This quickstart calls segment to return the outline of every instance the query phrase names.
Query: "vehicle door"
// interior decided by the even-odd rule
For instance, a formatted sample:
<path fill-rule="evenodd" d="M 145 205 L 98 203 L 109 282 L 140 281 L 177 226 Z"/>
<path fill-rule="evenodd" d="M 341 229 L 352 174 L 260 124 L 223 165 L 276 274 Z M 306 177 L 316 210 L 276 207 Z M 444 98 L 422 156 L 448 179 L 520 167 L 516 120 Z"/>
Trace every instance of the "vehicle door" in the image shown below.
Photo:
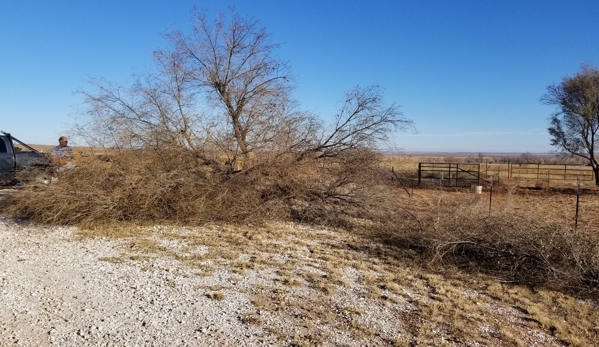
<path fill-rule="evenodd" d="M 14 173 L 15 169 L 15 161 L 12 146 L 9 139 L 5 136 L 0 136 L 0 181 L 10 179 Z"/>

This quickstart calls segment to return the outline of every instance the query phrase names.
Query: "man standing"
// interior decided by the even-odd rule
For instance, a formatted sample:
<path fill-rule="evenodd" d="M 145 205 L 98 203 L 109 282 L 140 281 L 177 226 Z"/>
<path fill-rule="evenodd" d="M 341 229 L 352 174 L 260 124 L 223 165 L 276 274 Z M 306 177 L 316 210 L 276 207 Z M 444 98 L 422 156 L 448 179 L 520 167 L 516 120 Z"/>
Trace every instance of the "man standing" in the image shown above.
<path fill-rule="evenodd" d="M 74 168 L 74 165 L 71 161 L 73 157 L 73 152 L 72 148 L 68 144 L 68 140 L 66 136 L 61 136 L 59 139 L 59 145 L 53 148 L 49 153 L 50 159 L 58 165 L 57 172 L 60 172 Z"/>

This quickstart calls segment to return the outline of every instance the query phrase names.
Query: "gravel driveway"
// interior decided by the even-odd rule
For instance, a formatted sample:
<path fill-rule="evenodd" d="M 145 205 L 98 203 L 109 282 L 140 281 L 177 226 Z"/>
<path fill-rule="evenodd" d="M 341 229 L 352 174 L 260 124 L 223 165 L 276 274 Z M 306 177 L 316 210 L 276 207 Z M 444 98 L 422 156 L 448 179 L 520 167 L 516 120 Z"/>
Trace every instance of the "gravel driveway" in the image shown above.
<path fill-rule="evenodd" d="M 45 228 L 6 218 L 0 217 L 0 346 L 287 346 L 308 345 L 331 346 L 377 346 L 408 345 L 419 333 L 433 345 L 456 346 L 464 345 L 452 336 L 450 327 L 454 324 L 470 324 L 461 321 L 449 322 L 421 317 L 422 308 L 438 305 L 430 296 L 431 288 L 420 279 L 411 276 L 409 269 L 396 268 L 394 275 L 407 285 L 395 287 L 371 270 L 386 266 L 374 258 L 356 251 L 343 251 L 353 261 L 333 257 L 332 252 L 351 242 L 350 238 L 330 231 L 290 226 L 281 232 L 287 240 L 261 238 L 249 235 L 245 239 L 264 246 L 245 247 L 242 237 L 237 243 L 239 253 L 226 262 L 228 244 L 220 245 L 218 230 L 202 239 L 215 242 L 210 251 L 224 258 L 213 259 L 197 257 L 208 252 L 208 247 L 200 242 L 191 247 L 180 240 L 190 240 L 189 230 L 182 229 L 175 231 L 180 238 L 153 236 L 161 234 L 158 229 L 150 233 L 164 253 L 140 254 L 125 237 L 119 239 L 80 237 L 75 228 L 56 227 Z M 493 323 L 472 326 L 493 345 L 503 345 L 497 331 L 509 327 L 517 339 L 531 346 L 560 345 L 552 336 L 527 326 L 525 318 L 516 309 L 487 299 L 488 304 L 480 304 L 482 315 L 494 315 L 484 319 Z M 244 252 L 251 249 L 264 255 L 257 266 L 240 270 L 238 266 L 251 262 Z M 460 287 L 451 287 L 476 301 L 482 293 Z M 361 269 L 360 256 L 373 263 Z M 211 271 L 202 270 L 197 264 L 211 263 Z M 192 230 L 196 235 L 205 231 Z"/>
<path fill-rule="evenodd" d="M 255 326 L 241 323 L 239 316 L 252 309 L 246 297 L 237 291 L 227 292 L 227 300 L 213 300 L 196 288 L 227 280 L 227 273 L 216 273 L 208 279 L 196 276 L 176 262 L 168 259 L 153 260 L 147 267 L 98 260 L 116 256 L 119 242 L 95 239 L 73 240 L 73 229 L 67 228 L 44 229 L 21 225 L 5 220 L 0 220 L 0 339 L 0 345 L 39 346 L 197 346 L 205 345 L 222 346 L 240 346 L 269 345 L 268 338 L 258 337 L 262 333 Z"/>
<path fill-rule="evenodd" d="M 0 340 L 0 345 L 41 346 L 277 346 L 295 345 L 294 338 L 311 334 L 297 320 L 318 322 L 320 317 L 301 317 L 276 310 L 261 310 L 252 304 L 252 298 L 278 292 L 277 268 L 245 271 L 242 276 L 221 265 L 209 275 L 202 274 L 188 264 L 166 256 L 161 256 L 122 261 L 124 247 L 128 247 L 124 239 L 76 238 L 76 229 L 63 227 L 43 228 L 0 217 Z M 335 307 L 320 307 L 320 312 L 335 311 L 342 307 L 351 307 L 362 311 L 360 324 L 379 331 L 378 336 L 394 337 L 401 328 L 402 322 L 394 317 L 398 307 L 365 298 L 358 285 L 349 283 L 352 289 L 329 296 Z M 334 346 L 389 345 L 382 340 L 366 342 L 354 339 L 350 329 L 340 329 L 324 325 L 318 327 L 319 337 L 315 344 Z M 306 294 L 310 289 L 295 285 L 294 300 L 312 300 Z M 341 324 L 349 319 L 339 312 Z M 351 269 L 345 272 L 349 280 L 353 275 Z M 211 295 L 211 288 L 222 296 Z M 266 305 L 270 305 L 271 298 L 266 298 Z"/>

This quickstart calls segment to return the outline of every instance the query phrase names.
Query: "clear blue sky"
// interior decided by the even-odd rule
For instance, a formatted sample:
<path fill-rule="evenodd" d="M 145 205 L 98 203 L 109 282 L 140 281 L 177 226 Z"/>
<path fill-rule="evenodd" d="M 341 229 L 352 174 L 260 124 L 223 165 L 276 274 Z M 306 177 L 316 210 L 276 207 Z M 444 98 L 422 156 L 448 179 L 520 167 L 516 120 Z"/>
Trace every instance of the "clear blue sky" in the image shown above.
<path fill-rule="evenodd" d="M 334 114 L 344 91 L 356 85 L 380 84 L 384 89 L 386 100 L 401 105 L 405 116 L 414 120 L 419 134 L 401 133 L 396 136 L 397 145 L 407 151 L 544 152 L 552 150 L 546 128 L 552 109 L 539 101 L 548 86 L 578 71 L 583 62 L 599 68 L 599 1 L 504 0 L 500 1 L 425 0 L 419 1 L 382 0 L 269 0 L 240 1 L 64 0 L 0 0 L 0 127 L 23 141 L 35 144 L 54 144 L 76 118 L 83 98 L 77 92 L 93 76 L 124 84 L 130 76 L 152 65 L 152 50 L 169 47 L 161 35 L 172 27 L 189 31 L 192 6 L 224 11 L 231 4 L 241 14 L 256 17 L 282 46 L 275 54 L 290 62 L 297 79 L 296 97 L 304 107 L 325 119 Z"/>

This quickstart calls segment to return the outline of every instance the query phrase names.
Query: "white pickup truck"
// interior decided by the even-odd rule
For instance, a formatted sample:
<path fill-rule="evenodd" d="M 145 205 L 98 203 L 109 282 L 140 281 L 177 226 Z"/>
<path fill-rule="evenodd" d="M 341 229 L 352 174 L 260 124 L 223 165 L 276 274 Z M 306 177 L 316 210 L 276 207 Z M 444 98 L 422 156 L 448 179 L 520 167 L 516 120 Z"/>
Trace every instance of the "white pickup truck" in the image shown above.
<path fill-rule="evenodd" d="M 9 184 L 14 182 L 18 174 L 22 172 L 31 171 L 38 169 L 42 170 L 48 167 L 50 163 L 47 155 L 39 152 L 33 148 L 15 138 L 9 133 L 0 130 L 0 184 Z"/>

